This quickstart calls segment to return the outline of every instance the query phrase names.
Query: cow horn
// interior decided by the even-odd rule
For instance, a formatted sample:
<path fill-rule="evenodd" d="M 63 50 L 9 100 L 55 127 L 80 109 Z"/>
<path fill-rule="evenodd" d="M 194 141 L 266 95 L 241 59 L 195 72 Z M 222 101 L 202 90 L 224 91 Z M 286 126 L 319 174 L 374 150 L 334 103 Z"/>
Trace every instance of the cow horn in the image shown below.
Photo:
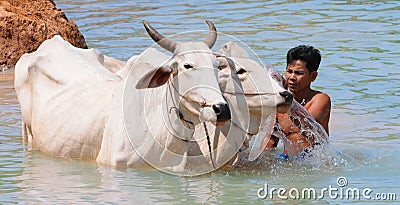
<path fill-rule="evenodd" d="M 208 25 L 210 30 L 207 38 L 204 42 L 206 44 L 207 44 L 210 49 L 213 47 L 216 41 L 217 37 L 217 32 L 215 26 L 211 21 L 205 20 Z"/>
<path fill-rule="evenodd" d="M 142 22 L 147 32 L 153 40 L 157 43 L 163 48 L 173 53 L 175 49 L 176 45 L 176 42 L 174 42 L 165 37 L 159 33 L 145 20 L 142 21 Z"/>

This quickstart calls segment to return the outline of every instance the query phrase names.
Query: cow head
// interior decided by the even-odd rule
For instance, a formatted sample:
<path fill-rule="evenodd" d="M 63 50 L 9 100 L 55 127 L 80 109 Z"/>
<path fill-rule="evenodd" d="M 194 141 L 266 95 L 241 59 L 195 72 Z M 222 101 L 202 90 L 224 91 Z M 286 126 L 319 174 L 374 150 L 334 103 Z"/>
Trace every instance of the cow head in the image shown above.
<path fill-rule="evenodd" d="M 250 59 L 236 58 L 232 57 L 231 59 L 234 64 L 234 68 L 232 78 L 237 84 L 234 85 L 240 85 L 244 95 L 246 96 L 246 101 L 250 110 L 250 111 L 257 112 L 265 108 L 271 107 L 276 108 L 278 113 L 283 113 L 287 112 L 290 106 L 293 99 L 292 95 L 286 90 L 282 87 L 273 79 L 268 71 L 256 62 Z M 236 93 L 238 89 L 233 85 L 232 81 L 230 86 L 228 84 L 223 92 L 227 94 L 231 94 Z"/>
<path fill-rule="evenodd" d="M 249 155 L 249 160 L 251 161 L 258 157 L 261 153 L 269 139 L 275 119 L 275 112 L 284 113 L 288 111 L 293 100 L 293 96 L 281 86 L 272 77 L 270 71 L 261 66 L 253 60 L 249 59 L 247 53 L 235 43 L 230 42 L 222 46 L 221 53 L 231 57 L 219 57 L 220 67 L 220 76 L 224 76 L 220 80 L 220 87 L 226 98 L 230 103 L 233 114 L 232 122 L 237 124 L 243 132 L 247 133 L 247 140 L 253 140 Z M 234 117 L 239 114 L 242 117 Z M 225 83 L 224 79 L 229 79 Z M 255 135 L 255 137 L 249 137 Z"/>
<path fill-rule="evenodd" d="M 215 42 L 217 37 L 217 33 L 215 27 L 211 22 L 206 20 L 210 30 L 207 39 L 203 42 L 186 42 L 188 43 L 175 42 L 161 35 L 147 22 L 143 21 L 146 30 L 152 39 L 156 42 L 163 48 L 173 53 L 173 57 L 168 60 L 164 65 L 159 68 L 147 73 L 144 77 L 139 80 L 136 88 L 154 88 L 163 85 L 167 83 L 174 99 L 174 104 L 177 109 L 182 120 L 193 125 L 203 122 L 212 122 L 217 125 L 222 125 L 230 120 L 231 116 L 229 106 L 223 97 L 218 84 L 218 62 L 211 49 Z"/>

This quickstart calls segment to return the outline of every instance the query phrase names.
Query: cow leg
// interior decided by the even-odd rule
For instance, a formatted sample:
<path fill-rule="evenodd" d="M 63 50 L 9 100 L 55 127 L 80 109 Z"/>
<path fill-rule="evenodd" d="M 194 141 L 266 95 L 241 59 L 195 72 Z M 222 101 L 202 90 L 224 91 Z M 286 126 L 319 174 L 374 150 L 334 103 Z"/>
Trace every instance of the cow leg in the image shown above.
<path fill-rule="evenodd" d="M 31 149 L 32 143 L 32 136 L 31 132 L 29 128 L 24 122 L 23 120 L 22 122 L 22 131 L 21 135 L 23 143 L 28 149 Z"/>

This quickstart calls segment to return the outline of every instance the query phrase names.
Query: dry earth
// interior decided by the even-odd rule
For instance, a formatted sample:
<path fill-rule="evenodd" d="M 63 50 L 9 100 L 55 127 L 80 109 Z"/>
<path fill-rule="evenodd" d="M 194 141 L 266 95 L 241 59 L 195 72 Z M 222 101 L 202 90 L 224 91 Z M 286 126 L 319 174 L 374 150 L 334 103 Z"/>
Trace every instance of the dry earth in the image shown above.
<path fill-rule="evenodd" d="M 69 20 L 64 13 L 64 12 L 57 8 L 53 0 L 0 0 L 0 80 L 12 80 L 13 78 L 11 73 L 3 71 L 4 68 L 12 69 L 22 54 L 35 51 L 41 43 L 57 34 L 61 35 L 66 40 L 76 47 L 87 48 L 85 40 L 83 36 L 79 31 L 75 23 Z"/>

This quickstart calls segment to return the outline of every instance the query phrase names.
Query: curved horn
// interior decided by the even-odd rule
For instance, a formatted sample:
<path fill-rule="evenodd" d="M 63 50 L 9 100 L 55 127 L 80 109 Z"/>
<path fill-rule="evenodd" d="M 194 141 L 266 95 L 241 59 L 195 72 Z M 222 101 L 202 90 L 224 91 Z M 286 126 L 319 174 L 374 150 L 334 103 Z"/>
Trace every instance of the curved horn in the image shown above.
<path fill-rule="evenodd" d="M 153 40 L 157 43 L 163 48 L 173 53 L 175 49 L 176 45 L 176 42 L 174 42 L 165 37 L 159 33 L 145 20 L 142 21 L 142 22 L 147 32 Z"/>
<path fill-rule="evenodd" d="M 205 20 L 209 27 L 209 31 L 210 29 L 207 39 L 204 41 L 205 45 L 206 43 L 210 49 L 213 47 L 216 41 L 217 37 L 217 32 L 215 26 L 211 21 Z"/>

